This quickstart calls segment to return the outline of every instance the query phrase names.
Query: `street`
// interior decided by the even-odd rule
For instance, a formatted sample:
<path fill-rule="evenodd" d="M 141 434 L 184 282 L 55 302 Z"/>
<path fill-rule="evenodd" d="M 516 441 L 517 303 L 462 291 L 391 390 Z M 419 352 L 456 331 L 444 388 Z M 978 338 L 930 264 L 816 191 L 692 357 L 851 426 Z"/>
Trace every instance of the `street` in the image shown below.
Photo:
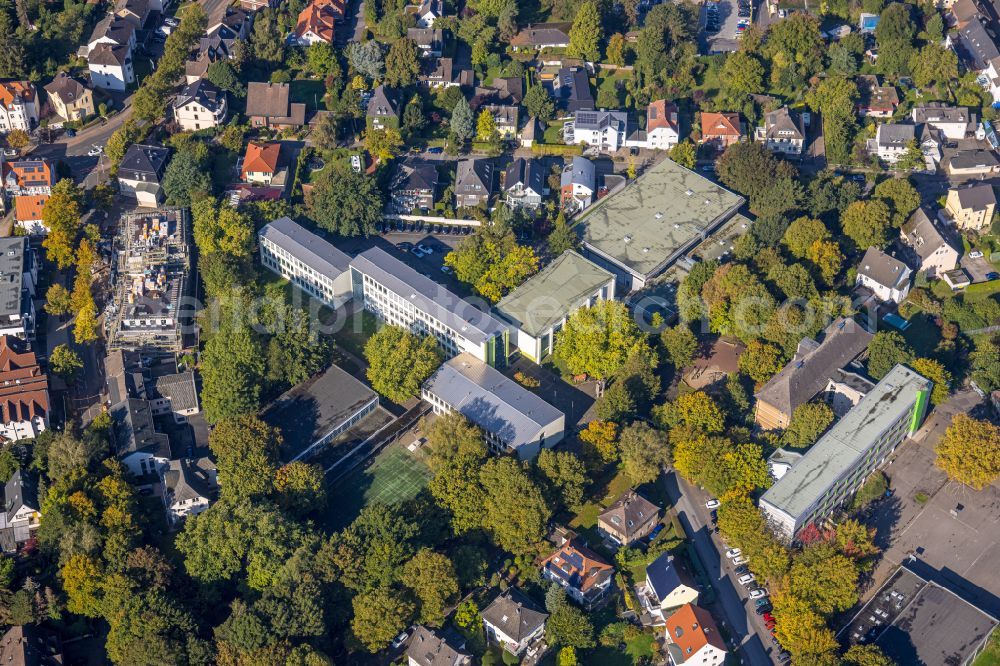
<path fill-rule="evenodd" d="M 53 163 L 64 162 L 71 170 L 77 182 L 88 188 L 92 187 L 98 183 L 103 170 L 99 168 L 99 158 L 86 155 L 95 145 L 103 147 L 111 135 L 131 116 L 132 106 L 127 106 L 123 111 L 110 118 L 104 123 L 99 123 L 80 131 L 73 137 L 68 137 L 64 134 L 53 143 L 38 144 L 31 152 L 31 158 L 46 158 Z M 102 154 L 101 159 L 105 174 L 108 167 L 107 159 Z"/>
<path fill-rule="evenodd" d="M 727 561 L 723 572 L 721 546 L 713 538 L 708 519 L 708 511 L 687 483 L 672 470 L 665 475 L 665 485 L 668 496 L 683 526 L 691 537 L 698 556 L 707 571 L 716 594 L 716 604 L 715 615 L 739 644 L 743 656 L 748 664 L 764 666 L 774 663 L 768 655 L 777 651 L 770 644 L 770 638 L 764 630 L 761 619 L 749 611 L 748 602 L 744 600 L 742 587 L 738 585 Z M 768 636 L 765 643 L 761 636 Z"/>

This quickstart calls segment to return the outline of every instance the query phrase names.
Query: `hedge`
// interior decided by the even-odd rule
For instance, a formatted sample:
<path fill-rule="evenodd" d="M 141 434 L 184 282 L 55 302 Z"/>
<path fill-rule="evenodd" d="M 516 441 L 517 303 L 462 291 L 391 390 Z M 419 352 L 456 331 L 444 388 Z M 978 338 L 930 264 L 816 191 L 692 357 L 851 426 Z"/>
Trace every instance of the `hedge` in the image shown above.
<path fill-rule="evenodd" d="M 532 152 L 536 155 L 581 155 L 583 152 L 583 146 L 579 145 L 542 144 L 541 144 L 536 142 L 532 146 Z"/>

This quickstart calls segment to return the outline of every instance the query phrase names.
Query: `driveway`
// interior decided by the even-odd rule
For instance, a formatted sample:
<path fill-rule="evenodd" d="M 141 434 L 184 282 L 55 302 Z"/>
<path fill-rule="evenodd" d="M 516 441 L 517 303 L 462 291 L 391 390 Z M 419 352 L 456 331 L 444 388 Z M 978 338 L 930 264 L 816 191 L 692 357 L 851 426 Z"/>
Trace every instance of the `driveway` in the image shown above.
<path fill-rule="evenodd" d="M 672 470 L 665 477 L 666 491 L 686 531 L 691 537 L 698 556 L 707 572 L 716 594 L 713 614 L 739 646 L 743 662 L 752 666 L 763 666 L 772 664 L 771 654 L 777 654 L 777 650 L 771 644 L 769 635 L 765 633 L 761 618 L 751 611 L 752 605 L 745 599 L 728 562 L 722 564 L 720 553 L 723 549 L 721 542 L 711 533 L 708 511 L 704 506 L 707 496 L 693 489 Z"/>
<path fill-rule="evenodd" d="M 967 254 L 960 259 L 960 266 L 965 269 L 973 283 L 986 282 L 988 273 L 993 273 L 997 272 L 997 268 L 988 261 L 985 256 L 974 258 Z"/>
<path fill-rule="evenodd" d="M 74 137 L 60 136 L 55 142 L 39 144 L 30 152 L 33 158 L 45 158 L 54 163 L 62 161 L 69 167 L 76 181 L 88 188 L 92 187 L 108 175 L 109 166 L 107 158 L 92 157 L 87 155 L 94 145 L 105 146 L 108 139 L 131 115 L 133 107 L 129 106 L 103 123 L 99 123 L 78 132 Z"/>

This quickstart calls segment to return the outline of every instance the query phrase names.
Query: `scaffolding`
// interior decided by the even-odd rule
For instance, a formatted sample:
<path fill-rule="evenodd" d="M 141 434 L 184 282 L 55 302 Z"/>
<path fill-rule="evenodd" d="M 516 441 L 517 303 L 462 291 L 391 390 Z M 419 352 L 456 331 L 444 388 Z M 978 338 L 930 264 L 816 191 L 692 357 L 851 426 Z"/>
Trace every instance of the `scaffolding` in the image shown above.
<path fill-rule="evenodd" d="M 176 353 L 183 349 L 183 334 L 179 312 L 182 299 L 187 292 L 190 269 L 190 256 L 188 235 L 189 215 L 187 209 L 165 208 L 147 212 L 122 215 L 115 241 L 117 260 L 112 277 L 114 297 L 109 304 L 104 318 L 109 350 L 141 350 L 147 352 Z"/>

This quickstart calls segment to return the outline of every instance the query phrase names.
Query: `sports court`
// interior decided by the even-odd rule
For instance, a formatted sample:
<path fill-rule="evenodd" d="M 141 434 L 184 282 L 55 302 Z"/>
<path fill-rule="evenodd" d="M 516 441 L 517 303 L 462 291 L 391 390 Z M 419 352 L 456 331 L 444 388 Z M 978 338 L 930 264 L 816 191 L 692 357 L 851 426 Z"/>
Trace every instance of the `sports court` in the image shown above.
<path fill-rule="evenodd" d="M 368 465 L 354 471 L 335 484 L 329 491 L 330 523 L 335 529 L 350 523 L 365 506 L 375 503 L 390 505 L 412 499 L 426 486 L 432 474 L 421 459 L 422 452 L 410 453 L 406 447 L 396 443 L 384 450 Z"/>

